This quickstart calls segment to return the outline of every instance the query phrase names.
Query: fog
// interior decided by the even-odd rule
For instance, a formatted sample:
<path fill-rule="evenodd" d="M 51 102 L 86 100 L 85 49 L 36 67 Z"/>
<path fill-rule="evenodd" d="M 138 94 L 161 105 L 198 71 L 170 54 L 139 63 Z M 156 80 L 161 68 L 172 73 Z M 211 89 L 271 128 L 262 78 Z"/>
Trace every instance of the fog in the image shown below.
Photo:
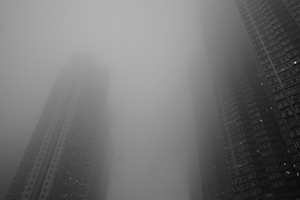
<path fill-rule="evenodd" d="M 199 67 L 198 80 L 208 80 L 204 62 L 205 57 L 200 25 L 200 10 L 207 3 L 203 1 L 191 0 L 156 0 L 152 1 L 128 0 L 77 1 L 73 0 L 56 1 L 17 1 L 1 0 L 0 5 L 0 124 L 1 129 L 0 142 L 0 174 L 0 199 L 4 196 L 15 173 L 30 139 L 60 67 L 69 64 L 75 51 L 91 52 L 111 72 L 110 83 L 109 105 L 112 109 L 112 120 L 111 135 L 114 146 L 114 154 L 108 196 L 108 200 L 128 199 L 182 200 L 189 199 L 186 170 L 187 154 L 193 151 L 195 169 L 197 169 L 197 157 L 195 146 L 195 123 L 190 84 L 189 67 Z M 207 88 L 206 81 L 199 85 L 199 94 L 206 97 Z M 208 106 L 203 99 L 202 105 Z"/>

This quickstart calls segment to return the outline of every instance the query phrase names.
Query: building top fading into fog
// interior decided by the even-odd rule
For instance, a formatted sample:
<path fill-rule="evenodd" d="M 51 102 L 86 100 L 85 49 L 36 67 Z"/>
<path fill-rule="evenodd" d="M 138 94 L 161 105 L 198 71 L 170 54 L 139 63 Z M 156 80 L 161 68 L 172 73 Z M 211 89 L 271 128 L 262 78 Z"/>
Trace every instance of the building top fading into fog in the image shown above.
<path fill-rule="evenodd" d="M 108 70 L 97 63 L 90 55 L 78 54 L 74 56 L 70 65 L 61 69 L 45 105 L 37 125 L 6 197 L 7 200 L 19 200 L 74 199 L 78 200 L 82 199 L 104 199 L 107 194 L 109 162 L 111 153 L 109 137 L 110 115 L 110 111 L 107 106 L 107 100 L 109 85 L 109 77 Z"/>

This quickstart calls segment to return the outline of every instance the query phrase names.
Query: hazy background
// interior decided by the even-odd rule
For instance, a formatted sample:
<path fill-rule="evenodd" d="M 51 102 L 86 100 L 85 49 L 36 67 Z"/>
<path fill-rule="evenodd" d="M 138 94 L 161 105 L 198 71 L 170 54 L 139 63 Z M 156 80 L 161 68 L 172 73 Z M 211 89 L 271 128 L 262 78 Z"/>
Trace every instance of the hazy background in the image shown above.
<path fill-rule="evenodd" d="M 203 68 L 204 51 L 201 38 L 200 19 L 200 12 L 206 2 L 199 0 L 102 0 L 78 1 L 74 0 L 30 1 L 0 0 L 0 178 L 0 200 L 4 196 L 10 184 L 29 141 L 54 81 L 60 67 L 69 63 L 74 52 L 78 50 L 92 52 L 111 72 L 111 81 L 109 103 L 113 109 L 112 137 L 115 145 L 115 158 L 122 154 L 122 160 L 114 159 L 108 200 L 128 199 L 183 200 L 188 199 L 185 162 L 185 154 L 190 146 L 194 130 L 193 110 L 191 106 L 188 66 L 197 66 Z M 207 73 L 199 73 L 199 79 L 207 80 Z M 199 89 L 205 97 L 206 81 Z"/>

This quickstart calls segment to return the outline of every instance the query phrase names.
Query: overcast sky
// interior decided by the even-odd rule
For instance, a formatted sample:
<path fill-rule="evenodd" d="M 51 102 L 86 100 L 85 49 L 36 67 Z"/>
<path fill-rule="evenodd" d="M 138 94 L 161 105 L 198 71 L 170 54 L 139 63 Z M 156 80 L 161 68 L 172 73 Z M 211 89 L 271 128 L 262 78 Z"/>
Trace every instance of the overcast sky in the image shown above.
<path fill-rule="evenodd" d="M 74 0 L 30 1 L 0 0 L 0 159 L 0 198 L 5 194 L 14 175 L 36 125 L 59 68 L 69 63 L 75 50 L 92 52 L 102 64 L 111 70 L 111 88 L 109 102 L 113 109 L 112 137 L 115 145 L 115 155 L 124 154 L 122 163 L 114 163 L 108 200 L 128 199 L 183 200 L 188 199 L 184 162 L 187 141 L 194 132 L 188 73 L 187 68 L 191 65 L 201 65 L 203 50 L 201 38 L 199 7 L 203 1 L 191 0 L 100 0 L 78 1 Z"/>

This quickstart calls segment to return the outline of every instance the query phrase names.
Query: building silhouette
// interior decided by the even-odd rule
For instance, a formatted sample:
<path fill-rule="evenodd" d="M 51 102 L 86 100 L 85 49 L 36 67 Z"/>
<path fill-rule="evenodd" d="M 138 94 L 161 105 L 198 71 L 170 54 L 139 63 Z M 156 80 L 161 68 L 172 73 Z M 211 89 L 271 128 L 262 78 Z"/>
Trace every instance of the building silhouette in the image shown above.
<path fill-rule="evenodd" d="M 218 139 L 215 131 L 210 138 L 204 137 L 198 142 L 200 151 L 211 152 L 204 154 L 199 153 L 200 159 L 208 167 L 202 167 L 200 171 L 203 178 L 210 173 L 219 175 L 212 175 L 212 179 L 202 179 L 203 199 L 234 199 L 238 200 L 249 199 L 284 199 L 295 200 L 300 199 L 299 166 L 300 130 L 298 101 L 300 93 L 300 86 L 299 68 L 300 64 L 299 47 L 300 36 L 299 32 L 300 8 L 299 1 L 263 0 L 238 0 L 234 1 L 214 1 L 209 10 L 216 11 L 212 13 L 203 12 L 203 33 L 207 52 L 208 66 L 211 72 L 212 82 L 221 129 L 221 136 L 225 150 L 214 151 L 211 149 L 217 149 Z M 225 159 L 215 157 L 223 151 L 225 155 Z M 220 175 L 225 182 L 213 181 Z M 224 191 L 225 195 L 213 197 L 216 193 L 223 194 Z M 229 175 L 219 172 L 226 172 L 226 167 L 229 171 Z M 205 148 L 202 144 L 212 144 Z M 215 171 L 210 167 L 216 166 Z"/>
<path fill-rule="evenodd" d="M 108 93 L 109 75 L 107 70 L 100 65 L 90 56 L 83 54 L 76 54 L 70 65 L 61 69 L 48 98 L 34 132 L 9 190 L 6 196 L 6 200 L 52 200 L 68 199 L 85 200 L 104 199 L 106 195 L 108 183 L 108 177 L 110 158 L 110 144 L 108 135 L 110 112 L 107 106 L 106 101 Z"/>
<path fill-rule="evenodd" d="M 282 188 L 282 193 L 286 193 L 286 196 L 295 199 L 300 199 L 300 183 L 299 179 L 300 173 L 300 159 L 299 155 L 300 141 L 299 100 L 300 90 L 299 64 L 300 60 L 299 50 L 300 46 L 300 29 L 299 25 L 300 17 L 300 1 L 291 1 L 275 0 L 273 1 L 236 1 L 238 7 L 245 26 L 255 51 L 259 63 L 258 68 L 258 74 L 263 85 L 266 97 L 270 105 L 271 112 L 279 128 L 280 136 L 285 143 L 288 156 L 288 160 L 287 164 L 291 169 L 287 171 L 274 170 L 274 179 L 276 172 L 279 185 L 273 184 L 273 188 L 276 187 Z M 289 178 L 284 178 L 281 174 L 287 173 L 291 174 Z M 278 162 L 273 166 L 277 168 Z"/>

